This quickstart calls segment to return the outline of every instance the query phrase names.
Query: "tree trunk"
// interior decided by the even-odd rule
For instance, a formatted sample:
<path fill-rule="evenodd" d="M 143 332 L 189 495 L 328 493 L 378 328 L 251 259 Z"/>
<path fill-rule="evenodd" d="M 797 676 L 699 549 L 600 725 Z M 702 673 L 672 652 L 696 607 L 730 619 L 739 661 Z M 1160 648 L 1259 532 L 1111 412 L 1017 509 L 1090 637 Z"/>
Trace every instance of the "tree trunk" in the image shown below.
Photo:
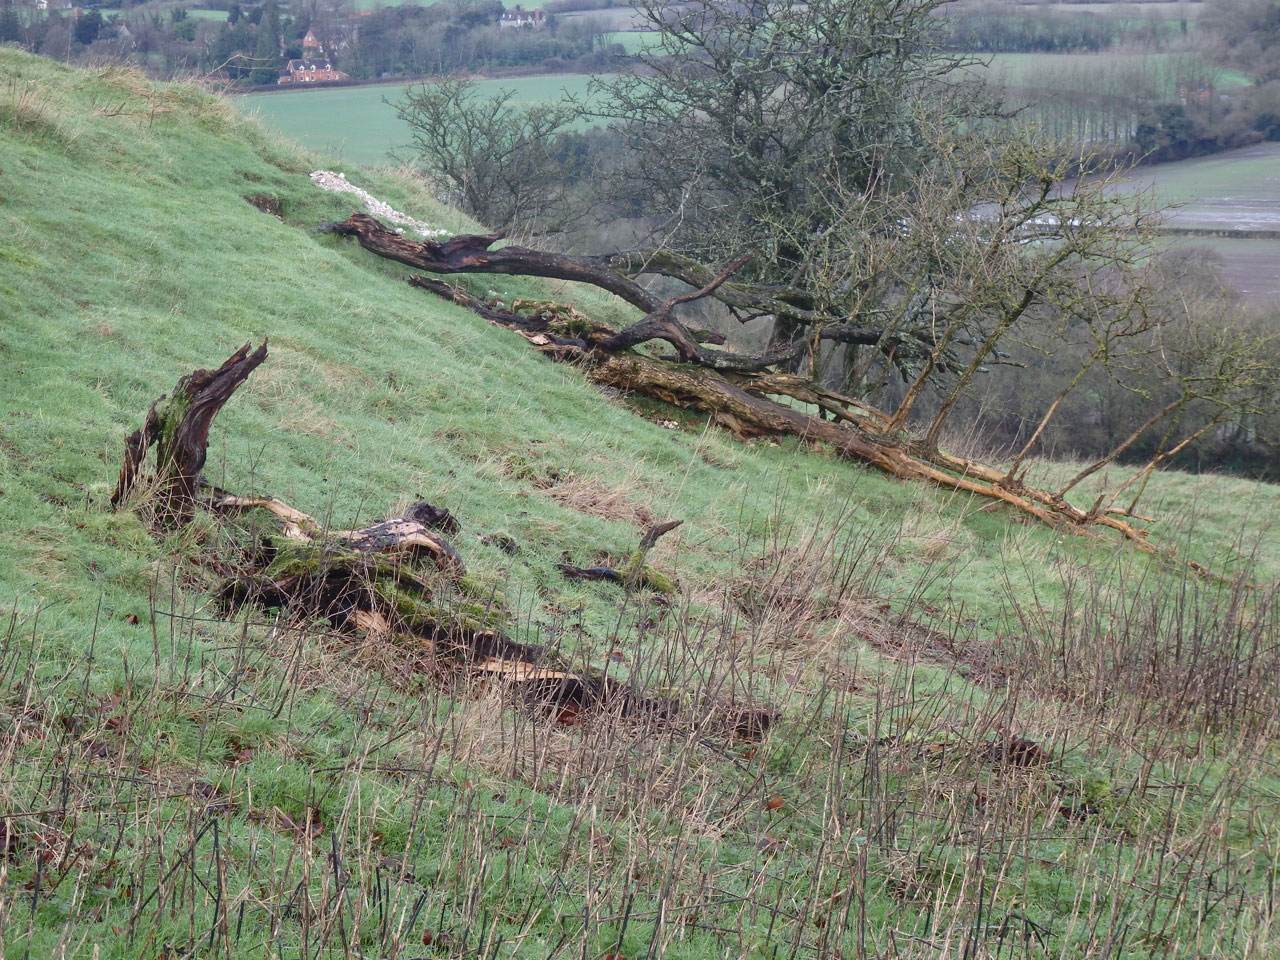
<path fill-rule="evenodd" d="M 993 469 L 911 441 L 902 433 L 900 421 L 797 376 L 767 372 L 770 367 L 800 355 L 804 341 L 756 358 L 705 349 L 672 315 L 673 305 L 724 289 L 736 263 L 716 274 L 699 274 L 706 285 L 696 293 L 661 302 L 620 274 L 615 265 L 621 256 L 569 257 L 516 247 L 487 250 L 501 235 L 459 236 L 444 244 L 406 240 L 371 217 L 357 213 L 344 222 L 323 229 L 357 237 L 363 247 L 381 256 L 438 273 L 495 273 L 549 277 L 591 283 L 616 294 L 646 312 L 645 317 L 620 332 L 552 304 L 538 304 L 535 316 L 493 307 L 464 290 L 430 278 L 411 276 L 408 282 L 471 309 L 492 322 L 519 331 L 535 348 L 557 360 L 578 363 L 592 382 L 649 396 L 681 407 L 700 410 L 739 437 L 790 435 L 830 446 L 838 455 L 866 463 L 900 478 L 922 481 L 1002 502 L 1053 527 L 1082 530 L 1095 524 L 1115 529 L 1144 553 L 1163 556 L 1137 527 L 1114 515 L 1080 509 L 1057 493 L 1026 486 Z M 805 400 L 836 416 L 831 421 L 764 397 L 767 393 Z M 636 352 L 633 348 L 655 338 L 676 346 L 677 357 L 664 359 Z M 857 343 L 873 333 L 840 324 L 835 341 Z M 934 348 L 929 360 L 938 362 L 946 344 Z M 1198 573 L 1209 574 L 1201 565 L 1189 563 Z M 573 314 L 568 322 L 558 315 L 564 311 Z"/>
<path fill-rule="evenodd" d="M 143 426 L 127 438 L 125 456 L 111 503 L 116 508 L 126 500 L 136 485 L 141 468 L 150 447 L 156 446 L 156 471 L 153 490 L 148 495 L 154 503 L 156 521 L 163 527 L 181 527 L 191 519 L 199 477 L 206 460 L 209 429 L 215 417 L 232 395 L 267 357 L 266 341 L 251 353 L 248 342 L 230 356 L 216 371 L 200 369 L 180 378 L 171 396 L 162 396 L 151 405 Z"/>

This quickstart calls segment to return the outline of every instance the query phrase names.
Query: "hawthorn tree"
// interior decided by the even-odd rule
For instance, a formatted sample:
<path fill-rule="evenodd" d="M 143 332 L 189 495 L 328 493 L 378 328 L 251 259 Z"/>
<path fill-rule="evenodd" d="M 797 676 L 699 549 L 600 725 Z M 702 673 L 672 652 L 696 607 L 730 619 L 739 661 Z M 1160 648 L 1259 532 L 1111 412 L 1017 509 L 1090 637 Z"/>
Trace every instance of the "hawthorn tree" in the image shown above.
<path fill-rule="evenodd" d="M 439 274 L 522 274 L 591 283 L 627 301 L 644 315 L 621 330 L 544 310 L 523 317 L 431 279 L 410 280 L 530 335 L 545 352 L 586 365 L 597 382 L 704 410 L 741 436 L 794 433 L 893 473 L 1003 500 L 1050 523 L 1111 525 L 1138 543 L 1143 534 L 1102 500 L 1084 507 L 1065 498 L 1079 481 L 1051 491 L 1026 484 L 1024 462 L 1067 398 L 1097 369 L 1112 373 L 1157 360 L 1161 378 L 1179 386 L 1168 399 L 1135 390 L 1134 400 L 1150 404 L 1138 433 L 1164 429 L 1157 463 L 1229 419 L 1256 409 L 1270 360 L 1264 342 L 1248 335 L 1202 350 L 1207 340 L 1160 302 L 1145 243 L 1157 218 L 1144 195 L 1113 190 L 1112 170 L 1005 116 L 963 63 L 938 48 L 937 0 L 693 1 L 676 7 L 654 0 L 636 0 L 637 11 L 658 38 L 630 72 L 598 81 L 590 101 L 519 110 L 508 95 L 479 100 L 465 81 L 448 81 L 401 108 L 414 125 L 425 164 L 479 206 L 502 196 L 539 165 L 516 161 L 553 154 L 557 131 L 581 114 L 606 120 L 625 145 L 626 162 L 598 181 L 606 211 L 644 205 L 649 229 L 638 249 L 583 256 L 497 243 L 503 233 L 413 244 L 362 214 L 331 227 L 381 255 Z M 1080 366 L 1038 400 L 1037 426 L 1009 464 L 991 467 L 945 451 L 948 423 L 993 366 L 1010 362 L 1011 346 L 1036 341 L 1042 350 L 1082 349 Z M 761 354 L 721 349 L 687 322 L 686 304 L 713 299 L 736 320 L 771 320 L 773 337 Z M 649 279 L 677 280 L 692 292 L 661 296 Z M 1182 430 L 1190 410 L 1211 411 L 1209 427 Z M 1082 480 L 1134 447 L 1124 438 Z M 1172 365 L 1172 343 L 1201 344 Z M 1227 368 L 1249 370 L 1246 390 Z M 501 214 L 519 220 L 518 204 L 506 203 Z"/>

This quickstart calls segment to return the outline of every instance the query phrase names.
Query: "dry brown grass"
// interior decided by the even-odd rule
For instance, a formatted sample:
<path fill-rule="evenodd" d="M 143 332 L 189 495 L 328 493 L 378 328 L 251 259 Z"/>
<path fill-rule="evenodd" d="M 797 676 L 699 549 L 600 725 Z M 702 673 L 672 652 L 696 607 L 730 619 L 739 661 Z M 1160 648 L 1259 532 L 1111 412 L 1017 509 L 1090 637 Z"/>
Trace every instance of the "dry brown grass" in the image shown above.
<path fill-rule="evenodd" d="M 629 484 L 602 485 L 599 480 L 576 474 L 570 474 L 541 488 L 550 498 L 572 509 L 600 518 L 631 523 L 643 529 L 657 523 L 654 513 L 648 507 L 633 500 L 634 490 Z"/>

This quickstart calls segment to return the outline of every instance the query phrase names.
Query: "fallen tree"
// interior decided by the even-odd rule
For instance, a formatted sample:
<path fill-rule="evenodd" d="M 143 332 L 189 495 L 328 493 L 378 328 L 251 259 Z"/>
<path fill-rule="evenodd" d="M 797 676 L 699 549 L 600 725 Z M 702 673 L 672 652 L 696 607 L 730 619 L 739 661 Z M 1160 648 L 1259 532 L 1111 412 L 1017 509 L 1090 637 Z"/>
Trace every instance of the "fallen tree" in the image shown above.
<path fill-rule="evenodd" d="M 641 320 L 619 332 L 594 324 L 601 337 L 614 339 L 607 349 L 618 350 L 657 338 L 672 344 L 683 361 L 723 371 L 759 371 L 799 358 L 815 340 L 867 346 L 880 345 L 922 358 L 931 350 L 928 341 L 882 328 L 827 323 L 811 334 L 774 347 L 758 357 L 708 349 L 701 344 L 706 338 L 686 327 L 674 314 L 673 307 L 712 295 L 746 319 L 765 316 L 784 317 L 799 323 L 813 320 L 811 299 L 802 291 L 788 288 L 730 282 L 731 275 L 752 258 L 745 254 L 717 273 L 688 259 L 661 252 L 578 256 L 547 252 L 517 245 L 493 248 L 505 234 L 457 235 L 444 242 L 410 240 L 365 213 L 355 213 L 345 221 L 323 225 L 320 230 L 356 238 L 365 249 L 387 259 L 437 274 L 493 274 L 537 277 L 587 283 L 611 293 L 645 313 Z M 644 273 L 665 276 L 697 287 L 696 292 L 662 300 L 634 279 Z"/>
<path fill-rule="evenodd" d="M 1111 528 L 1146 554 L 1170 559 L 1173 551 L 1159 549 L 1148 540 L 1147 532 L 1133 523 L 1132 509 L 1120 514 L 1101 496 L 1088 509 L 1073 504 L 1061 493 L 1026 483 L 1025 471 L 1002 470 L 947 453 L 935 444 L 914 439 L 894 417 L 806 378 L 770 369 L 792 356 L 788 346 L 752 358 L 704 347 L 696 333 L 677 320 L 673 307 L 718 293 L 747 258 L 739 258 L 715 274 L 697 274 L 704 282 L 695 292 L 660 301 L 626 274 L 637 267 L 626 255 L 579 257 L 514 246 L 491 249 L 502 234 L 461 235 L 442 243 L 408 240 L 370 216 L 358 212 L 343 222 L 325 225 L 320 230 L 355 238 L 364 249 L 385 258 L 439 274 L 492 273 L 545 277 L 589 283 L 614 294 L 645 311 L 641 319 L 619 331 L 556 303 L 516 303 L 513 310 L 482 300 L 461 287 L 419 275 L 409 276 L 408 283 L 472 310 L 494 323 L 518 331 L 538 350 L 559 361 L 578 363 L 593 382 L 703 412 L 739 437 L 792 436 L 827 447 L 840 456 L 866 463 L 895 476 L 995 500 L 1053 527 L 1081 531 L 1091 527 Z M 656 340 L 675 347 L 674 355 L 655 355 L 635 349 Z M 817 406 L 818 416 L 777 400 L 781 396 Z M 734 295 L 763 297 L 767 294 L 745 288 Z M 1209 576 L 1203 566 L 1190 560 L 1189 567 Z"/>
<path fill-rule="evenodd" d="M 426 502 L 414 503 L 399 516 L 357 529 L 330 529 L 310 515 L 273 496 L 237 496 L 202 479 L 210 428 L 219 411 L 268 355 L 266 342 L 252 352 L 246 343 L 216 370 L 198 370 L 180 379 L 173 392 L 152 403 L 142 428 L 130 435 L 111 505 L 118 509 L 133 499 L 171 529 L 191 522 L 197 507 L 227 519 L 258 512 L 270 516 L 279 535 L 251 536 L 235 551 L 249 558 L 213 593 L 216 606 L 228 617 L 247 605 L 273 610 L 300 624 L 322 622 L 341 633 L 363 632 L 387 642 L 410 644 L 438 673 L 501 679 L 522 701 L 562 715 L 595 712 L 674 723 L 681 707 L 675 698 L 650 696 L 603 671 L 573 667 L 545 647 L 517 642 L 508 635 L 511 619 L 496 588 L 469 578 L 462 557 L 445 536 L 459 533 L 460 523 L 448 510 Z M 673 521 L 652 527 L 623 569 L 603 568 L 630 591 L 643 588 L 670 594 L 675 582 L 645 561 L 658 538 L 683 522 Z M 774 719 L 770 710 L 722 703 L 696 721 L 727 735 L 759 740 Z M 140 483 L 144 459 L 151 446 L 158 448 L 155 477 Z"/>

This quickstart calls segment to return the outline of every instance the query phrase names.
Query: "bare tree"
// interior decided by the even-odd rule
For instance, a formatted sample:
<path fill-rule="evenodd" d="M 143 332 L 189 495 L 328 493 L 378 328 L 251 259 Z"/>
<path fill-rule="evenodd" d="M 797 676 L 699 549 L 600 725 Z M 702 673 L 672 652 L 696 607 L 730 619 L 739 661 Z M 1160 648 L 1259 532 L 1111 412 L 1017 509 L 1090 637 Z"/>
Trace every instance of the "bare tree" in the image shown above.
<path fill-rule="evenodd" d="M 448 77 L 406 88 L 404 98 L 394 106 L 411 131 L 412 145 L 427 177 L 435 179 L 444 196 L 481 221 L 506 227 L 537 222 L 543 230 L 560 229 L 569 215 L 565 162 L 559 154 L 557 135 L 566 130 L 580 117 L 581 107 L 573 102 L 522 104 L 513 89 L 503 89 L 489 97 L 482 93 L 472 78 Z"/>

